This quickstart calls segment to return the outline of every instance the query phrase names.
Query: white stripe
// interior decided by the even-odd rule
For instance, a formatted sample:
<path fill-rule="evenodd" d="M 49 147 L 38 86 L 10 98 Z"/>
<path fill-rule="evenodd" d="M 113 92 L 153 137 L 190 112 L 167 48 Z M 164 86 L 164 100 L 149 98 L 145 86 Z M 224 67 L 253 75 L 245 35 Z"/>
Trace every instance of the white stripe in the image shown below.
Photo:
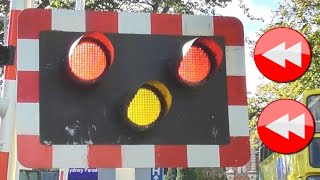
<path fill-rule="evenodd" d="M 154 167 L 155 165 L 155 154 L 154 145 L 123 145 L 121 146 L 122 154 L 122 167 L 125 168 L 141 168 Z"/>
<path fill-rule="evenodd" d="M 150 14 L 148 13 L 136 13 L 124 12 L 120 12 L 118 15 L 118 25 L 119 33 L 138 34 L 151 34 L 151 21 Z"/>
<path fill-rule="evenodd" d="M 39 71 L 39 40 L 37 39 L 18 39 L 17 44 L 17 70 L 20 71 Z"/>
<path fill-rule="evenodd" d="M 220 159 L 219 146 L 217 145 L 188 145 L 187 148 L 188 167 L 220 167 Z"/>
<path fill-rule="evenodd" d="M 184 15 L 186 14 L 182 15 L 182 35 L 201 36 L 212 36 L 214 33 L 213 17 L 211 16 L 207 16 L 189 15 Z"/>
<path fill-rule="evenodd" d="M 85 32 L 86 28 L 86 24 L 85 11 L 81 10 L 52 10 L 52 30 L 70 31 L 79 32 Z"/>
<path fill-rule="evenodd" d="M 25 8 L 25 0 L 11 0 L 11 5 L 10 3 L 11 10 L 24 10 Z"/>
<path fill-rule="evenodd" d="M 27 0 L 29 1 L 26 0 L 26 4 L 25 6 L 26 10 L 28 8 L 35 8 L 35 0 Z"/>
<path fill-rule="evenodd" d="M 17 103 L 16 108 L 17 130 L 17 134 L 20 135 L 39 135 L 39 103 Z"/>
<path fill-rule="evenodd" d="M 226 56 L 226 65 L 227 75 L 230 76 L 246 76 L 245 61 L 245 48 L 242 46 L 226 46 L 225 50 Z"/>
<path fill-rule="evenodd" d="M 229 122 L 230 136 L 248 136 L 249 134 L 249 124 L 248 111 L 248 107 L 246 106 L 233 106 L 229 105 L 228 107 L 229 111 Z"/>
<path fill-rule="evenodd" d="M 53 145 L 53 168 L 67 168 L 71 167 L 84 168 L 88 167 L 87 155 L 88 153 L 88 146 L 86 145 Z"/>

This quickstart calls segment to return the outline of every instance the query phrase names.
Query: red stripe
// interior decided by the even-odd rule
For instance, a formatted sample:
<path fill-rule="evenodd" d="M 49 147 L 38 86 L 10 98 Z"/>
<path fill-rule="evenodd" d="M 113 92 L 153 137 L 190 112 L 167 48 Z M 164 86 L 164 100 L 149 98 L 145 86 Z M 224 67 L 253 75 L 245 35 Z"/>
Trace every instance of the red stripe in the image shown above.
<path fill-rule="evenodd" d="M 89 32 L 94 31 L 104 33 L 117 33 L 118 31 L 118 13 L 114 12 L 106 12 L 90 11 L 86 11 L 86 31 Z"/>
<path fill-rule="evenodd" d="M 47 31 L 51 30 L 52 19 L 52 15 L 51 10 L 39 9 L 27 9 L 23 11 L 22 12 L 19 17 L 18 34 L 18 38 L 21 39 L 39 39 L 39 32 L 42 31 Z"/>
<path fill-rule="evenodd" d="M 244 76 L 227 76 L 227 85 L 228 101 L 228 105 L 247 105 L 247 96 L 246 81 L 246 77 Z"/>
<path fill-rule="evenodd" d="M 164 167 L 162 168 L 169 167 L 186 167 L 188 166 L 187 159 L 187 146 L 185 145 L 155 145 L 155 166 L 158 167 Z"/>
<path fill-rule="evenodd" d="M 16 63 L 14 65 L 6 66 L 5 65 L 5 70 L 4 74 L 5 76 L 4 78 L 8 80 L 16 80 Z M 16 62 L 16 60 L 14 61 Z"/>
<path fill-rule="evenodd" d="M 40 141 L 39 136 L 33 135 L 18 135 L 17 138 L 17 149 L 18 159 L 21 164 L 25 167 L 40 168 L 52 168 L 52 146 L 49 146 L 41 144 L 40 145 Z"/>
<path fill-rule="evenodd" d="M 239 167 L 244 165 L 249 161 L 250 155 L 250 149 L 249 138 L 250 137 L 247 136 L 243 137 L 231 137 L 230 140 L 230 144 L 226 145 L 221 145 L 219 146 L 220 160 L 220 166 L 223 167 Z"/>
<path fill-rule="evenodd" d="M 18 73 L 18 77 L 17 82 L 18 80 L 17 91 L 17 101 L 20 102 L 26 102 L 35 103 L 39 102 L 39 72 L 37 71 L 19 71 Z"/>
<path fill-rule="evenodd" d="M 152 13 L 151 16 L 151 34 L 173 35 L 182 35 L 182 17 L 181 15 L 165 14 L 158 14 Z"/>
<path fill-rule="evenodd" d="M 233 46 L 243 46 L 244 44 L 244 33 L 243 26 L 242 22 L 238 19 L 234 17 L 226 17 L 220 16 L 216 16 L 213 18 L 214 28 L 214 35 L 217 36 L 222 36 L 226 39 L 225 40 L 226 45 Z"/>
<path fill-rule="evenodd" d="M 0 176 L 0 180 L 7 180 L 8 167 L 9 157 L 9 152 L 0 152 L 0 173 L 1 171 Z"/>
<path fill-rule="evenodd" d="M 17 34 L 18 22 L 18 18 L 21 12 L 21 10 L 12 10 L 10 13 L 9 20 L 8 37 L 8 44 L 11 45 L 16 46 L 17 44 Z"/>
<path fill-rule="evenodd" d="M 17 47 L 17 30 L 18 18 L 21 11 L 22 10 L 12 10 L 10 13 L 9 25 L 8 34 L 8 44 L 13 46 Z M 14 65 L 8 66 L 5 67 L 5 79 L 14 80 L 16 80 L 16 61 L 17 53 L 16 51 L 15 56 Z"/>
<path fill-rule="evenodd" d="M 89 146 L 88 159 L 88 166 L 94 168 L 121 168 L 122 166 L 121 150 L 121 146 L 119 145 L 91 145 L 93 146 Z"/>

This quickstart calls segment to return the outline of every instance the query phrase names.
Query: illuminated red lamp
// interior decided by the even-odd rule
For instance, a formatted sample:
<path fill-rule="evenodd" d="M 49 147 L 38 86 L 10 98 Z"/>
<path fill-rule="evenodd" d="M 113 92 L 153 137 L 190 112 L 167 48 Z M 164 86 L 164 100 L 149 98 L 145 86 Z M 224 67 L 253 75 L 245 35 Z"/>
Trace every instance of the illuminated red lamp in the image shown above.
<path fill-rule="evenodd" d="M 217 42 L 209 38 L 201 37 L 192 40 L 188 42 L 183 46 L 182 51 L 182 58 L 178 62 L 176 66 L 176 74 L 179 81 L 188 86 L 196 86 L 203 85 L 212 75 L 220 66 L 223 58 L 223 51 Z"/>
<path fill-rule="evenodd" d="M 103 34 L 96 32 L 88 33 L 82 36 L 75 41 L 72 45 L 69 50 L 67 61 L 67 69 L 72 79 L 79 83 L 84 84 L 93 84 L 99 81 L 102 77 L 107 69 L 111 67 L 114 57 L 114 49 L 109 39 Z"/>

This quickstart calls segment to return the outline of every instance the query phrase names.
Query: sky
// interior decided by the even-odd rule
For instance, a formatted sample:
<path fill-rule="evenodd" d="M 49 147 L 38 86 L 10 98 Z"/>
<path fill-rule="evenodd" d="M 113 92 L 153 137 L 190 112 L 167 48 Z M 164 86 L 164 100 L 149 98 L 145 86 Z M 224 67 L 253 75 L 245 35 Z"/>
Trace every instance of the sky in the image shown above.
<path fill-rule="evenodd" d="M 245 3 L 249 9 L 249 13 L 256 17 L 261 17 L 265 19 L 265 22 L 251 20 L 244 15 L 243 10 L 239 6 L 238 0 L 234 0 L 225 8 L 216 8 L 216 13 L 226 16 L 232 16 L 236 17 L 241 20 L 244 26 L 244 32 L 246 36 L 253 40 L 258 40 L 259 37 L 256 34 L 264 25 L 271 21 L 272 14 L 272 10 L 277 9 L 279 2 L 282 2 L 282 0 L 244 0 L 244 4 Z M 247 91 L 255 92 L 256 88 L 260 81 L 259 79 L 262 75 L 257 68 L 252 57 L 249 52 L 254 51 L 246 44 L 245 48 L 246 58 L 246 69 L 247 87 Z"/>

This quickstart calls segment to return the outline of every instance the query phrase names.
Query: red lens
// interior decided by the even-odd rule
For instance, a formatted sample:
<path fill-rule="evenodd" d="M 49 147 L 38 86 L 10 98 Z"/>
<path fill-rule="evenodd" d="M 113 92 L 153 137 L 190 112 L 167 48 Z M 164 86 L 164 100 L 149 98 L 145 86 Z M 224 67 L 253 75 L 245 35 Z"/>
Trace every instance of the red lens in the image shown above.
<path fill-rule="evenodd" d="M 204 80 L 209 74 L 211 66 L 210 60 L 207 53 L 201 48 L 195 46 L 191 46 L 191 47 L 180 63 L 179 69 L 178 70 L 178 74 L 180 78 L 184 81 L 194 84 L 198 83 Z"/>
<path fill-rule="evenodd" d="M 92 41 L 83 39 L 79 44 L 77 44 L 69 58 L 69 66 L 72 73 L 79 79 L 83 81 L 92 81 L 96 79 L 103 74 L 104 71 L 108 64 L 104 50 L 96 43 Z"/>

